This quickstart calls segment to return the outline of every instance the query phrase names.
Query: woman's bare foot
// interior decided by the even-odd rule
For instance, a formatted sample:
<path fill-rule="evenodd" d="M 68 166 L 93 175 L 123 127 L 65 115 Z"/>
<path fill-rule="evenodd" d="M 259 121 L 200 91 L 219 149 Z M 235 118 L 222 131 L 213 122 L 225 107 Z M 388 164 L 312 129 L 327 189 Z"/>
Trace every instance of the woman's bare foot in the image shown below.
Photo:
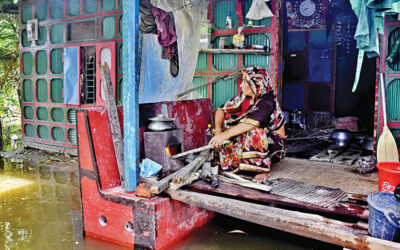
<path fill-rule="evenodd" d="M 262 173 L 255 175 L 255 176 L 253 180 L 253 182 L 262 183 L 266 184 L 267 183 L 270 176 L 270 173 Z"/>

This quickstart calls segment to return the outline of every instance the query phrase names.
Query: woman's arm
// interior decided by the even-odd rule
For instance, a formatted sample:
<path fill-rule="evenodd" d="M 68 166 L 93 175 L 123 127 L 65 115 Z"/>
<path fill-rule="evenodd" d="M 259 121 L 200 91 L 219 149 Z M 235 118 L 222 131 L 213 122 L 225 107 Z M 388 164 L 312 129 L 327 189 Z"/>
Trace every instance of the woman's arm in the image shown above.
<path fill-rule="evenodd" d="M 217 134 L 210 140 L 209 144 L 213 146 L 214 147 L 220 148 L 224 140 L 229 140 L 231 137 L 247 132 L 256 127 L 255 125 L 251 124 L 244 123 L 240 123 L 219 134 Z"/>
<path fill-rule="evenodd" d="M 225 113 L 222 109 L 218 109 L 216 112 L 215 117 L 215 135 L 218 135 L 222 133 L 222 130 L 223 122 L 225 118 Z"/>

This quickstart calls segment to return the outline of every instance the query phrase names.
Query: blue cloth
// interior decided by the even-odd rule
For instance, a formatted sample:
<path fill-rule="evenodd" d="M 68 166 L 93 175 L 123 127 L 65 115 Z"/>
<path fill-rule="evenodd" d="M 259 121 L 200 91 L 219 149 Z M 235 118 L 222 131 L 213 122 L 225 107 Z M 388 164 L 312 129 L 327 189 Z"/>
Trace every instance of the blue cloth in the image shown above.
<path fill-rule="evenodd" d="M 79 53 L 78 47 L 73 47 L 69 48 L 64 48 L 64 104 L 79 104 L 79 98 L 78 100 L 79 92 L 79 80 L 78 67 L 79 69 L 78 60 L 78 51 Z"/>

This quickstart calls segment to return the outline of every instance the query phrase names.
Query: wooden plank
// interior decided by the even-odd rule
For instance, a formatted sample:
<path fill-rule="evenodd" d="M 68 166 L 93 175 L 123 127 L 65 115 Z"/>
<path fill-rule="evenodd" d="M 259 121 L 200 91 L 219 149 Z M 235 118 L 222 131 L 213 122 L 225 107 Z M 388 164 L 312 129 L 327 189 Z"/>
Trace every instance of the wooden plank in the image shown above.
<path fill-rule="evenodd" d="M 213 145 L 206 145 L 204 146 L 190 150 L 184 152 L 171 156 L 172 159 L 175 159 L 180 158 L 187 155 L 196 153 L 201 152 L 210 149 L 214 148 L 211 146 Z M 226 140 L 221 144 L 226 144 L 230 142 L 231 141 Z"/>
<path fill-rule="evenodd" d="M 259 55 L 266 55 L 271 54 L 261 49 L 200 49 L 199 52 L 202 53 L 222 54 L 240 54 Z"/>
<path fill-rule="evenodd" d="M 339 205 L 333 208 L 325 208 L 303 202 L 294 200 L 288 198 L 273 194 L 250 189 L 227 183 L 220 182 L 218 188 L 214 188 L 210 187 L 210 185 L 203 181 L 196 181 L 198 182 L 189 185 L 190 188 L 194 190 L 201 190 L 202 192 L 206 191 L 212 193 L 227 195 L 234 197 L 244 198 L 250 200 L 254 200 L 267 203 L 274 205 L 287 207 L 304 209 L 312 211 L 321 212 L 328 214 L 334 214 L 343 215 L 356 218 L 367 220 L 369 215 L 368 206 L 364 205 L 348 203 L 339 204 Z"/>
<path fill-rule="evenodd" d="M 168 189 L 169 183 L 173 180 L 171 179 L 176 179 L 176 182 L 178 182 L 177 178 L 178 179 L 182 179 L 189 178 L 192 173 L 196 172 L 198 168 L 200 168 L 205 161 L 209 158 L 210 154 L 210 150 L 206 150 L 206 151 L 201 152 L 199 156 L 198 156 L 191 162 L 187 165 L 177 171 L 166 177 L 150 187 L 150 192 L 153 194 L 158 194 L 165 190 L 167 187 Z"/>
<path fill-rule="evenodd" d="M 400 244 L 368 236 L 365 232 L 354 228 L 353 224 L 331 219 L 318 215 L 286 210 L 284 209 L 272 207 L 221 197 L 181 190 L 169 190 L 165 190 L 173 199 L 195 206 L 204 208 L 219 213 L 268 227 L 310 238 L 353 249 L 385 249 L 387 250 L 400 248 Z"/>
<path fill-rule="evenodd" d="M 105 61 L 104 65 L 99 65 L 102 83 L 102 85 L 105 95 L 106 106 L 107 108 L 110 126 L 114 148 L 116 159 L 120 177 L 121 185 L 124 186 L 125 184 L 124 159 L 124 150 L 123 139 L 117 109 L 115 98 L 114 96 L 112 83 L 108 64 Z"/>

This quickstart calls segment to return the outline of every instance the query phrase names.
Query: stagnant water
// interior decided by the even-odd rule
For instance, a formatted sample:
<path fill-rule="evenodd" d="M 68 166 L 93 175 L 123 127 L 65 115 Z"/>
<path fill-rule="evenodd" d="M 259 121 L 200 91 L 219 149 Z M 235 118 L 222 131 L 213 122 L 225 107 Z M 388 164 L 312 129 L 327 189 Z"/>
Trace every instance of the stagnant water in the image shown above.
<path fill-rule="evenodd" d="M 0 249 L 36 249 L 40 250 L 49 249 L 91 249 L 95 250 L 112 249 L 129 249 L 125 247 L 89 237 L 83 238 L 79 220 L 74 218 L 80 213 L 79 177 L 77 169 L 67 169 L 62 166 L 55 167 L 29 165 L 23 162 L 14 162 L 10 160 L 0 158 L 0 182 L 8 185 L 0 185 Z M 216 217 L 203 227 L 197 230 L 170 248 L 172 249 L 257 249 L 342 249 L 339 247 L 270 229 L 221 215 Z M 20 182 L 21 179 L 25 186 L 6 191 L 4 186 L 9 187 Z M 229 233 L 233 229 L 235 233 Z"/>

